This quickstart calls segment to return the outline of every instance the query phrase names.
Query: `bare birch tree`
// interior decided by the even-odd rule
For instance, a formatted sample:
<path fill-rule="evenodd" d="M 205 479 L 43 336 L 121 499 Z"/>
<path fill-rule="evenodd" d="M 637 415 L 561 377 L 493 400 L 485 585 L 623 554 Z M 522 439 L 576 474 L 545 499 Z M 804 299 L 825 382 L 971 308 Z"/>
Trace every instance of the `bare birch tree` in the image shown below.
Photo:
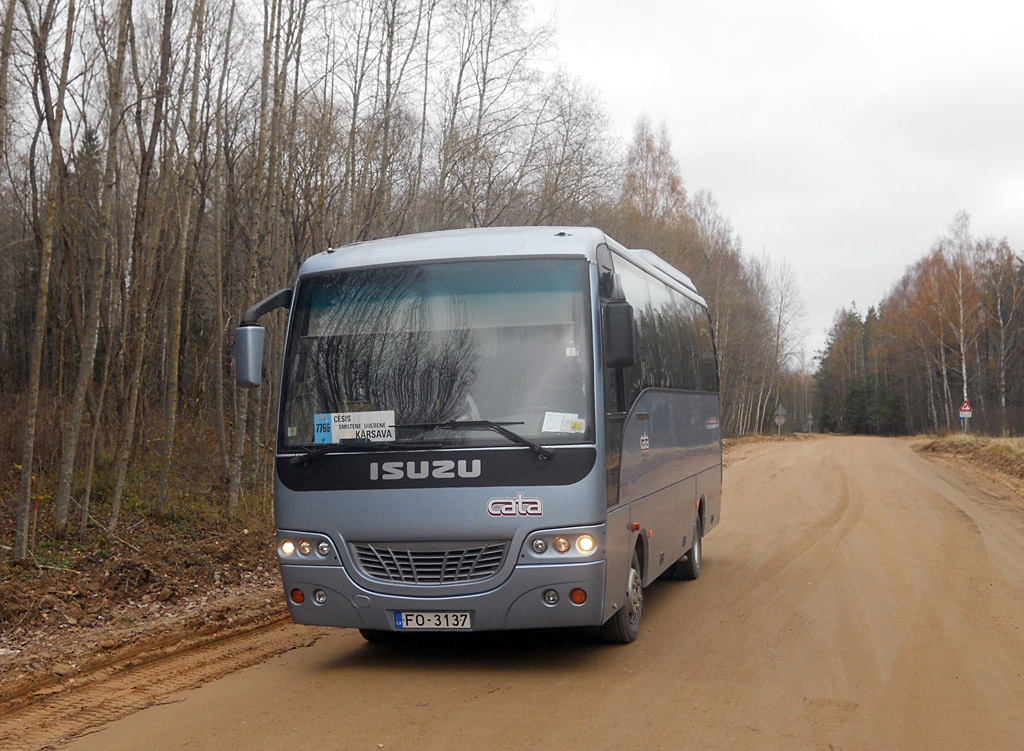
<path fill-rule="evenodd" d="M 67 7 L 63 49 L 60 59 L 60 69 L 56 82 L 56 99 L 51 89 L 49 62 L 47 56 L 49 35 L 55 20 L 56 2 L 51 0 L 34 23 L 29 0 L 22 0 L 31 37 L 36 76 L 43 101 L 50 148 L 47 192 L 39 252 L 40 257 L 35 322 L 30 345 L 28 391 L 28 402 L 22 454 L 20 502 L 17 519 L 14 553 L 15 560 L 26 561 L 30 554 L 29 521 L 32 497 L 33 466 L 43 350 L 48 310 L 50 274 L 57 217 L 58 194 L 60 190 L 63 164 L 61 137 L 64 121 L 66 95 L 75 21 L 75 0 L 69 0 Z"/>
<path fill-rule="evenodd" d="M 54 510 L 54 532 L 57 539 L 65 537 L 75 462 L 84 408 L 93 372 L 100 327 L 100 309 L 103 298 L 102 291 L 108 255 L 114 243 L 113 227 L 115 204 L 115 173 L 119 154 L 118 145 L 120 126 L 122 119 L 122 82 L 132 4 L 132 0 L 119 0 L 113 27 L 114 50 L 112 59 L 108 59 L 108 85 L 105 137 L 106 152 L 102 181 L 99 221 L 99 242 L 90 277 L 90 295 L 87 308 L 85 333 L 69 420 L 64 423 L 62 457 Z"/>
<path fill-rule="evenodd" d="M 185 151 L 182 157 L 183 175 L 178 191 L 179 223 L 171 281 L 172 296 L 170 313 L 171 326 L 168 338 L 168 371 L 165 387 L 165 404 L 162 466 L 154 510 L 157 518 L 163 518 L 167 512 L 169 485 L 169 476 L 174 454 L 174 440 L 178 414 L 179 374 L 180 348 L 184 297 L 185 271 L 191 227 L 195 170 L 195 156 L 198 138 L 198 115 L 200 79 L 206 12 L 205 0 L 196 0 L 192 15 L 190 39 L 194 39 Z"/>

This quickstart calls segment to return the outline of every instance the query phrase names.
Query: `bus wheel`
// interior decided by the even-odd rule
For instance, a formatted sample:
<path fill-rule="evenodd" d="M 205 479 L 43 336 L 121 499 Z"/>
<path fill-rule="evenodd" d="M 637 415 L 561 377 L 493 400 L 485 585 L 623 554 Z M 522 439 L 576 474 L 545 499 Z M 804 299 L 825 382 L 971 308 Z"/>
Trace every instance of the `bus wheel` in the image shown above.
<path fill-rule="evenodd" d="M 381 644 L 392 643 L 398 640 L 398 633 L 386 630 L 368 629 L 359 628 L 359 633 L 366 641 L 372 644 Z"/>
<path fill-rule="evenodd" d="M 693 545 L 688 553 L 673 564 L 673 574 L 674 578 L 686 580 L 696 580 L 700 575 L 702 560 L 702 540 L 700 522 L 699 517 L 695 522 L 693 534 Z"/>
<path fill-rule="evenodd" d="M 613 614 L 611 618 L 602 625 L 600 630 L 601 636 L 606 642 L 623 644 L 632 642 L 638 637 L 643 610 L 643 586 L 638 555 L 634 552 L 632 559 L 623 606 Z"/>

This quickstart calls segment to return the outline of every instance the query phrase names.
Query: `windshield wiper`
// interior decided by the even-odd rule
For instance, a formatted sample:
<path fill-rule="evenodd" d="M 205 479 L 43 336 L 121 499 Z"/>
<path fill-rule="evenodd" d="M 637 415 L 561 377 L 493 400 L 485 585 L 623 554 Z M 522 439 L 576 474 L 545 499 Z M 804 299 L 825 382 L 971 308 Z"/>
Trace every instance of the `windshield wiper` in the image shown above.
<path fill-rule="evenodd" d="M 345 453 L 344 449 L 356 448 L 365 451 L 411 450 L 443 448 L 444 444 L 433 442 L 372 442 L 361 439 L 346 439 L 340 442 L 311 447 L 307 446 L 297 446 L 293 448 L 302 452 L 289 458 L 291 464 L 304 464 L 332 453 Z"/>
<path fill-rule="evenodd" d="M 526 438 L 519 434 L 507 429 L 505 425 L 523 425 L 523 422 L 498 422 L 487 420 L 454 420 L 443 422 L 396 425 L 396 429 L 401 428 L 428 430 L 434 429 L 451 430 L 491 430 L 501 435 L 516 444 L 530 448 L 538 460 L 542 462 L 555 457 L 553 452 Z"/>

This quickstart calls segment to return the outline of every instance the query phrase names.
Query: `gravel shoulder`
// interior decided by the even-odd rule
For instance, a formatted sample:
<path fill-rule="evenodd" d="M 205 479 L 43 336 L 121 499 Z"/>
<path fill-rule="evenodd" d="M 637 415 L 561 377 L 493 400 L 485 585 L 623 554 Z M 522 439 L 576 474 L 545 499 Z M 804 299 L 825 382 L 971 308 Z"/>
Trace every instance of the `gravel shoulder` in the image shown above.
<path fill-rule="evenodd" d="M 287 618 L 270 532 L 255 533 L 247 529 L 209 534 L 199 538 L 167 532 L 167 528 L 143 521 L 133 529 L 131 544 L 115 541 L 109 551 L 81 550 L 54 565 L 25 569 L 4 560 L 0 588 L 0 718 L 29 702 L 95 679 L 95 674 L 107 674 L 220 638 L 226 632 L 243 632 Z"/>

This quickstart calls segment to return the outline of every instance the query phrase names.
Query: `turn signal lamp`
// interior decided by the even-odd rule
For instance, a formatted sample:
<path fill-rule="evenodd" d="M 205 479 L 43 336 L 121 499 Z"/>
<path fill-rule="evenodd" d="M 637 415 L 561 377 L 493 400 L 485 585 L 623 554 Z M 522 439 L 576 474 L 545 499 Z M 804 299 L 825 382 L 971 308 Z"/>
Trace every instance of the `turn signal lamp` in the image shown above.
<path fill-rule="evenodd" d="M 556 551 L 560 553 L 565 553 L 569 551 L 570 547 L 569 540 L 565 537 L 559 536 L 554 539 L 553 544 Z"/>
<path fill-rule="evenodd" d="M 570 599 L 574 604 L 581 605 L 585 603 L 587 599 L 587 593 L 582 588 L 574 588 L 570 594 Z"/>
<path fill-rule="evenodd" d="M 280 549 L 282 555 L 286 556 L 290 556 L 294 554 L 295 550 L 295 546 L 293 542 L 286 539 L 281 542 Z"/>
<path fill-rule="evenodd" d="M 291 600 L 297 604 L 301 604 L 305 598 L 304 594 L 301 589 L 296 588 L 290 591 Z"/>

